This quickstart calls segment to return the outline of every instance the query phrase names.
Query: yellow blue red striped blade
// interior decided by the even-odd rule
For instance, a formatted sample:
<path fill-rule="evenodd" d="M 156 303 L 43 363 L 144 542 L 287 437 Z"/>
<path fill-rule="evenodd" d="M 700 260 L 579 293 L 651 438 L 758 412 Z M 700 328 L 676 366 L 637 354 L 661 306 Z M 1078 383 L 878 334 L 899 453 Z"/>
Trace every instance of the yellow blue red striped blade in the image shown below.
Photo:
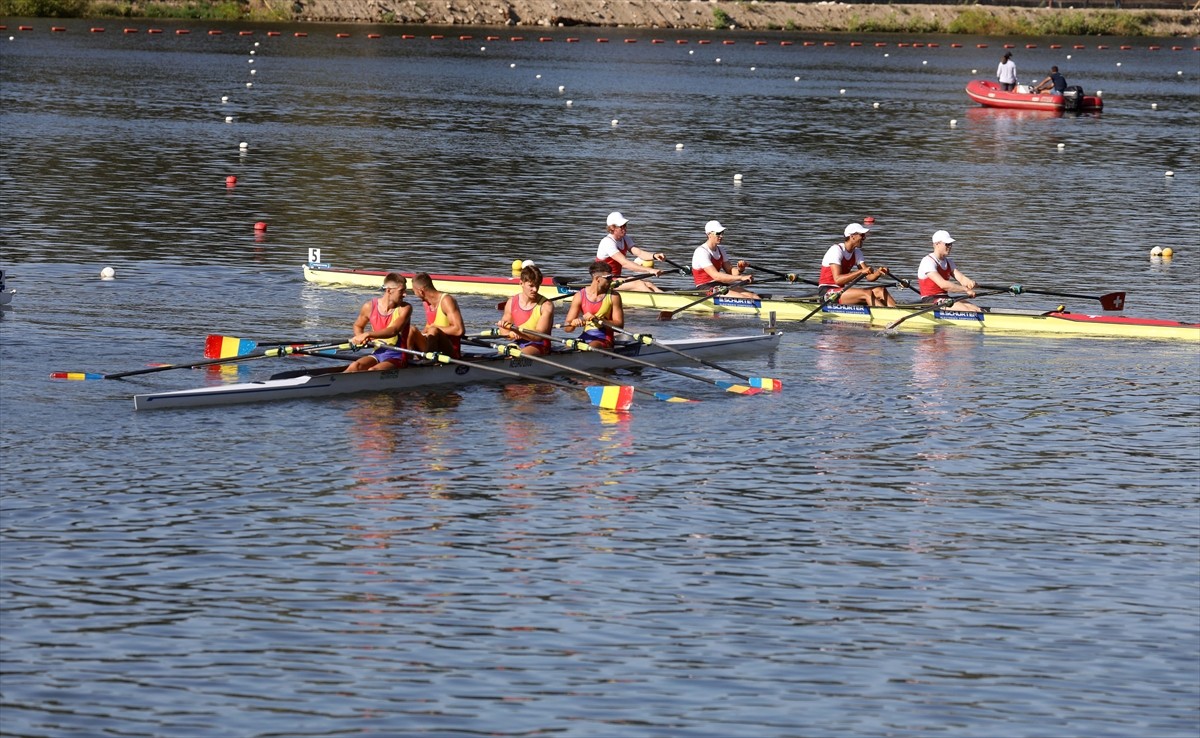
<path fill-rule="evenodd" d="M 747 395 L 760 394 L 763 390 L 759 388 L 737 383 L 722 381 L 716 381 L 716 385 L 729 392 Z"/>
<path fill-rule="evenodd" d="M 50 374 L 50 378 L 64 380 L 97 380 L 104 379 L 104 375 L 97 373 L 71 372 L 54 372 Z"/>
<path fill-rule="evenodd" d="M 222 335 L 210 334 L 206 339 L 204 355 L 206 359 L 215 359 L 236 357 L 250 353 L 257 347 L 257 343 L 251 340 Z"/>
<path fill-rule="evenodd" d="M 598 407 L 613 410 L 627 410 L 631 406 L 634 394 L 633 386 L 613 386 L 594 386 L 586 388 L 592 404 Z"/>
<path fill-rule="evenodd" d="M 670 395 L 665 393 L 656 392 L 654 394 L 655 398 L 666 402 L 689 403 L 699 402 L 698 400 L 688 399 Z"/>
<path fill-rule="evenodd" d="M 750 377 L 748 381 L 749 385 L 767 392 L 775 392 L 782 391 L 782 384 L 781 380 L 765 377 Z"/>

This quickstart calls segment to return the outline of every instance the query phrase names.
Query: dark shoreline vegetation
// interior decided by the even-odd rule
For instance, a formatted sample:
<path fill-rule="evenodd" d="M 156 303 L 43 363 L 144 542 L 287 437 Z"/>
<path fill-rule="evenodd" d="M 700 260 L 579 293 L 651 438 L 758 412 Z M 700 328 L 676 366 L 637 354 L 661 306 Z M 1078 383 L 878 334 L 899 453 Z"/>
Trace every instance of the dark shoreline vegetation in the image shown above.
<path fill-rule="evenodd" d="M 881 17 L 875 13 L 866 18 L 850 5 L 843 23 L 831 22 L 824 30 L 828 32 L 854 32 L 1033 36 L 1152 36 L 1157 23 L 1171 20 L 1167 15 L 1153 10 L 1064 10 L 1032 18 L 1021 14 L 996 14 L 996 6 L 961 6 L 949 21 L 893 11 Z M 252 3 L 247 0 L 234 0 L 178 2 L 133 2 L 126 0 L 0 0 L 0 16 L 10 17 L 171 19 L 231 22 L 305 22 L 305 18 L 296 14 L 292 3 L 281 0 L 268 0 Z M 714 7 L 711 29 L 722 30 L 730 27 L 730 17 L 724 10 Z M 790 23 L 772 24 L 767 30 L 801 30 Z M 378 24 L 396 24 L 394 15 L 385 12 Z M 433 20 L 420 25 L 439 25 Z"/>

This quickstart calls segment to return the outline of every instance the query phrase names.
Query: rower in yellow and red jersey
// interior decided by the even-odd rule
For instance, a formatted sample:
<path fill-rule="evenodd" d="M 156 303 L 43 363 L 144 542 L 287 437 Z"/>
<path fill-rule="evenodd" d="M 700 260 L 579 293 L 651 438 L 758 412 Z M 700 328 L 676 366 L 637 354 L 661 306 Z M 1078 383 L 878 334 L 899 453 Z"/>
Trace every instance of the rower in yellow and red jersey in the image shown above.
<path fill-rule="evenodd" d="M 524 354 L 542 355 L 550 353 L 551 347 L 549 339 L 523 333 L 521 329 L 525 329 L 548 335 L 552 332 L 554 304 L 538 293 L 543 281 L 543 274 L 536 265 L 530 264 L 520 270 L 520 291 L 509 299 L 505 304 L 503 316 L 496 324 L 507 331 L 506 337 L 517 342 Z"/>
<path fill-rule="evenodd" d="M 359 358 L 343 371 L 349 372 L 386 370 L 406 366 L 408 354 L 391 347 L 405 348 L 412 308 L 404 299 L 407 281 L 403 275 L 393 272 L 385 276 L 382 296 L 364 303 L 354 324 L 351 343 L 361 346 L 376 342 L 387 344 L 377 348 L 373 354 Z"/>
<path fill-rule="evenodd" d="M 568 331 L 586 327 L 579 340 L 586 342 L 594 348 L 613 349 L 615 339 L 613 327 L 624 328 L 622 297 L 612 287 L 613 275 L 611 266 L 603 261 L 594 261 L 589 269 L 592 282 L 573 296 L 563 328 Z"/>
<path fill-rule="evenodd" d="M 455 297 L 437 290 L 429 274 L 423 272 L 414 275 L 412 282 L 414 292 L 424 303 L 426 318 L 426 325 L 424 329 L 418 329 L 414 326 L 410 326 L 408 334 L 408 347 L 422 352 L 433 351 L 444 354 L 456 359 L 461 358 L 461 339 L 465 332 L 463 319 Z"/>

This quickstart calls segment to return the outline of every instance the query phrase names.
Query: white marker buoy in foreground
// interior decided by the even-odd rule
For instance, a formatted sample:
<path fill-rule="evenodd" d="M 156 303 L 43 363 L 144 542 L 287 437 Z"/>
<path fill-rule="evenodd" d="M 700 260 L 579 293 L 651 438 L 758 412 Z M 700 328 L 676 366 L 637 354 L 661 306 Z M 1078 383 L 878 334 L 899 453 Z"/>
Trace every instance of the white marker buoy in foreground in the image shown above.
<path fill-rule="evenodd" d="M 675 146 L 676 151 L 677 150 L 683 150 L 685 145 L 681 143 L 677 143 Z"/>
<path fill-rule="evenodd" d="M 957 123 L 957 119 L 951 119 L 950 123 L 950 127 L 956 127 Z"/>
<path fill-rule="evenodd" d="M 105 266 L 100 272 L 100 279 L 105 280 L 111 280 L 115 278 L 115 270 L 111 267 Z"/>
<path fill-rule="evenodd" d="M 1159 257 L 1162 253 L 1162 249 L 1158 246 L 1154 246 L 1150 252 L 1151 257 Z"/>
<path fill-rule="evenodd" d="M 239 145 L 239 149 L 244 150 L 248 149 L 249 146 L 247 142 L 241 142 Z"/>
<path fill-rule="evenodd" d="M 1168 177 L 1172 177 L 1174 176 L 1174 172 L 1170 170 L 1166 171 L 1164 176 Z"/>
<path fill-rule="evenodd" d="M 741 182 L 743 179 L 743 175 L 739 173 L 736 173 L 733 178 L 735 182 Z"/>
<path fill-rule="evenodd" d="M 874 104 L 873 102 L 873 107 L 877 109 L 880 107 L 880 103 L 876 102 Z"/>
<path fill-rule="evenodd" d="M 614 127 L 618 126 L 620 120 L 616 119 L 612 119 L 611 122 L 611 126 Z"/>
<path fill-rule="evenodd" d="M 1061 150 L 1065 149 L 1065 143 L 1058 143 L 1057 146 L 1058 149 Z"/>

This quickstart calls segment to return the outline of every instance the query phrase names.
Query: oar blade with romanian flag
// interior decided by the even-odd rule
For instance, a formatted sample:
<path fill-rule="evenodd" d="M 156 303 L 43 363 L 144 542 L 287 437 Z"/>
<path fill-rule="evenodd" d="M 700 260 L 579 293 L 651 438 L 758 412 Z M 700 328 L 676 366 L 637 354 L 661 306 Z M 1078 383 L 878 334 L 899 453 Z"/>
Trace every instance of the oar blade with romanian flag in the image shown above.
<path fill-rule="evenodd" d="M 605 386 L 589 386 L 586 390 L 591 400 L 592 405 L 609 410 L 625 411 L 631 407 L 634 396 L 634 389 L 630 386 L 607 385 Z"/>
<path fill-rule="evenodd" d="M 217 359 L 241 356 L 252 352 L 258 345 L 255 341 L 228 336 L 211 334 L 206 337 L 204 355 L 205 359 Z"/>
<path fill-rule="evenodd" d="M 721 380 L 714 380 L 715 385 L 728 392 L 746 395 L 753 395 L 761 393 L 764 389 L 743 384 Z"/>

